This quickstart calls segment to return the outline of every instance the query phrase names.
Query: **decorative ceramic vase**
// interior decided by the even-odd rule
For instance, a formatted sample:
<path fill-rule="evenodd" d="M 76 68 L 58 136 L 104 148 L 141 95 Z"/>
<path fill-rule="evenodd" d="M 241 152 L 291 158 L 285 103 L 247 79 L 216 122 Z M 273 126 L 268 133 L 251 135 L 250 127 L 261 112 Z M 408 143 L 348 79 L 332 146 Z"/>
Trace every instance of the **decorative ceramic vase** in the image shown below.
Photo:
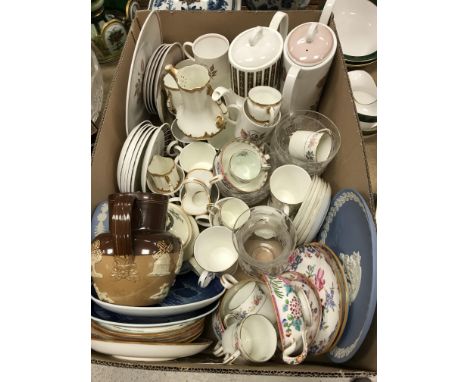
<path fill-rule="evenodd" d="M 180 239 L 165 230 L 167 206 L 167 197 L 160 195 L 144 193 L 129 193 L 109 195 L 110 225 L 110 233 L 99 234 L 92 242 L 91 251 L 92 279 L 95 290 L 100 300 L 111 303 L 130 306 L 147 306 L 159 303 L 166 297 L 182 264 L 182 247 Z"/>

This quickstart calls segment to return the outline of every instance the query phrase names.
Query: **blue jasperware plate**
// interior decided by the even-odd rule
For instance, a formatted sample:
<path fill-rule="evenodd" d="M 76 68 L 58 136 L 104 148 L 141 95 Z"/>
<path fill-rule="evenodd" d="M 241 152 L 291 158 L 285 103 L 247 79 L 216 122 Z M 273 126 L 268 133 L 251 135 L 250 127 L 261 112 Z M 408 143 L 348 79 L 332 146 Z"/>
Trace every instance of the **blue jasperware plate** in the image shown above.
<path fill-rule="evenodd" d="M 220 302 L 215 302 L 201 309 L 187 313 L 178 314 L 165 317 L 139 317 L 131 315 L 121 314 L 109 311 L 101 307 L 93 301 L 91 303 L 91 320 L 104 324 L 111 325 L 116 325 L 122 327 L 142 328 L 147 327 L 161 327 L 171 325 L 181 324 L 196 320 L 206 316 L 213 312 L 218 306 Z"/>
<path fill-rule="evenodd" d="M 91 241 L 95 239 L 95 237 L 102 233 L 106 233 L 109 232 L 109 218 L 108 201 L 106 200 L 99 203 L 94 211 L 92 216 L 91 227 Z"/>
<path fill-rule="evenodd" d="M 93 287 L 91 297 L 98 306 L 103 308 L 107 311 L 125 315 L 129 315 L 137 317 L 160 317 L 171 316 L 189 313 L 196 311 L 209 305 L 221 298 L 225 290 L 218 278 L 216 278 L 205 288 L 198 286 L 198 276 L 192 272 L 177 276 L 174 284 L 171 288 L 168 295 L 161 304 L 145 307 L 137 307 L 118 305 L 109 303 L 99 300 Z"/>
<path fill-rule="evenodd" d="M 348 318 L 344 332 L 337 344 L 329 353 L 329 357 L 333 362 L 342 363 L 352 358 L 358 350 L 366 336 L 372 321 L 376 306 L 377 294 L 376 288 L 377 268 L 376 227 L 371 213 L 363 197 L 353 189 L 345 189 L 338 192 L 334 197 L 331 203 L 330 208 L 317 239 L 331 248 L 341 260 L 347 278 L 349 299 L 350 304 Z"/>

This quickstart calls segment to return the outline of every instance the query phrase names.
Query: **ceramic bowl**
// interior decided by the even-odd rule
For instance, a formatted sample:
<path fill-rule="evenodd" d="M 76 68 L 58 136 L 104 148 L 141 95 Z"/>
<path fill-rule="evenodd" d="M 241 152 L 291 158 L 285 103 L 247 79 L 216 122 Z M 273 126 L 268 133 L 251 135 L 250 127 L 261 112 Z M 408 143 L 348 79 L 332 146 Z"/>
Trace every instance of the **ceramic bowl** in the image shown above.
<path fill-rule="evenodd" d="M 377 87 L 371 75 L 367 72 L 363 70 L 355 70 L 347 72 L 348 74 L 355 104 L 359 119 L 365 122 L 377 122 Z"/>
<path fill-rule="evenodd" d="M 357 63 L 375 60 L 377 56 L 377 11 L 376 0 L 342 0 L 336 2 L 333 9 L 334 19 L 343 51 L 346 62 Z"/>
<path fill-rule="evenodd" d="M 308 351 L 308 344 L 307 329 L 304 321 L 301 303 L 296 293 L 290 280 L 279 276 L 273 276 L 263 275 L 262 279 L 268 287 L 276 315 L 278 329 L 280 336 L 280 347 L 282 351 L 283 361 L 289 364 L 300 364 L 306 358 Z"/>
<path fill-rule="evenodd" d="M 289 258 L 289 270 L 295 271 L 304 274 L 315 286 L 319 295 L 322 308 L 322 319 L 320 328 L 314 340 L 310 345 L 309 352 L 314 355 L 324 354 L 330 350 L 339 338 L 345 325 L 348 309 L 347 298 L 347 287 L 343 270 L 339 260 L 334 253 L 330 249 L 323 245 L 318 243 L 313 243 L 300 246 L 293 251 Z"/>

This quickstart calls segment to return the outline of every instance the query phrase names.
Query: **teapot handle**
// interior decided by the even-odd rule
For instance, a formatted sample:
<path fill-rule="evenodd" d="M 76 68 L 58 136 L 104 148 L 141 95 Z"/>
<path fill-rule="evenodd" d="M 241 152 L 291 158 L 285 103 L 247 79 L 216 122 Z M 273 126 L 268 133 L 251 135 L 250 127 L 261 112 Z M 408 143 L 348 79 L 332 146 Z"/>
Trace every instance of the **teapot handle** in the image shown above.
<path fill-rule="evenodd" d="M 336 0 L 327 0 L 323 8 L 319 21 L 319 23 L 323 24 L 328 25 L 329 20 L 334 7 L 335 3 Z"/>
<path fill-rule="evenodd" d="M 274 15 L 270 23 L 269 28 L 279 31 L 279 32 L 285 42 L 288 31 L 289 23 L 289 19 L 288 15 L 284 12 L 280 11 L 277 11 Z"/>
<path fill-rule="evenodd" d="M 289 69 L 283 86 L 283 101 L 281 107 L 281 111 L 282 115 L 289 115 L 291 111 L 291 105 L 293 105 L 293 99 L 295 86 L 298 80 L 298 76 L 300 71 L 299 67 L 293 64 Z"/>
<path fill-rule="evenodd" d="M 116 256 L 123 257 L 133 256 L 132 233 L 132 214 L 133 204 L 135 200 L 135 197 L 127 194 L 118 194 L 114 200 L 112 211 L 110 231 L 112 236 L 113 244 Z"/>

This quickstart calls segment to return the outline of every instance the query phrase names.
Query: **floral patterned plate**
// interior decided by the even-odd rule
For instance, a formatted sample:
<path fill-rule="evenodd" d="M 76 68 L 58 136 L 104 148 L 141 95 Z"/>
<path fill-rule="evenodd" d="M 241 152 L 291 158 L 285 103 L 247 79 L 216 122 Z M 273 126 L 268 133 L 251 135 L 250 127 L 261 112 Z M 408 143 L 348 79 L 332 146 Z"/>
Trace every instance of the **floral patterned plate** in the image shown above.
<path fill-rule="evenodd" d="M 330 359 L 337 363 L 345 362 L 352 358 L 359 348 L 364 340 L 371 324 L 376 306 L 376 263 L 377 259 L 376 238 L 376 227 L 371 213 L 364 199 L 357 191 L 345 189 L 336 194 L 332 201 L 330 208 L 318 238 L 333 250 L 339 257 L 343 264 L 349 291 L 349 317 L 342 337 L 329 354 Z"/>
<path fill-rule="evenodd" d="M 319 294 L 322 306 L 322 320 L 319 331 L 309 349 L 309 353 L 319 355 L 328 352 L 331 347 L 339 335 L 342 325 L 347 313 L 347 291 L 344 282 L 344 275 L 342 270 L 339 266 L 339 260 L 335 259 L 332 252 L 323 250 L 317 243 L 313 243 L 300 246 L 293 251 L 290 256 L 288 270 L 296 271 L 305 275 L 315 286 Z"/>
<path fill-rule="evenodd" d="M 143 96 L 143 77 L 149 60 L 153 53 L 162 43 L 162 36 L 158 17 L 156 11 L 152 11 L 148 16 L 141 29 L 135 48 L 130 68 L 127 88 L 126 103 L 126 131 L 128 135 L 142 120 L 151 120 L 152 117 L 145 107 Z"/>
<path fill-rule="evenodd" d="M 205 288 L 198 287 L 198 276 L 192 272 L 186 274 L 177 276 L 174 284 L 171 288 L 168 295 L 162 303 L 153 306 L 143 307 L 137 307 L 118 305 L 105 302 L 98 299 L 93 289 L 91 298 L 99 306 L 110 312 L 137 317 L 150 317 L 154 318 L 159 317 L 178 315 L 189 313 L 205 307 L 220 299 L 224 292 L 224 289 L 217 277 Z"/>

